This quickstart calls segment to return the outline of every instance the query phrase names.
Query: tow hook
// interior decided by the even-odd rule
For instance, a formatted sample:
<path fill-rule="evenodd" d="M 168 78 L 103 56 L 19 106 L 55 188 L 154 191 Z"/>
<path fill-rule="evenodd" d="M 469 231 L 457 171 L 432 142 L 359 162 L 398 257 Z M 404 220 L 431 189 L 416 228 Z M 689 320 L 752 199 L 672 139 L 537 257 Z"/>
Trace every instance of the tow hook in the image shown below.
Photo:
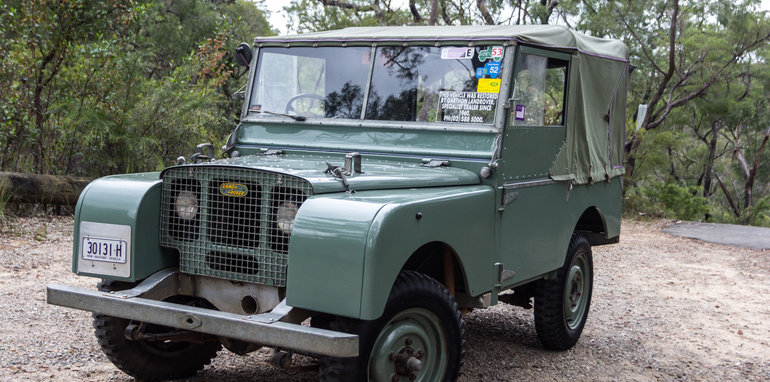
<path fill-rule="evenodd" d="M 279 368 L 284 369 L 289 369 L 292 364 L 293 352 L 276 349 L 270 359 L 270 363 Z"/>
<path fill-rule="evenodd" d="M 145 333 L 146 325 L 144 322 L 137 324 L 131 322 L 124 331 L 124 337 L 129 340 L 136 341 L 142 340 L 151 342 L 164 341 L 186 342 L 197 343 L 204 343 L 212 340 L 211 336 L 206 334 L 187 331 L 181 331 L 175 330 L 163 333 Z"/>

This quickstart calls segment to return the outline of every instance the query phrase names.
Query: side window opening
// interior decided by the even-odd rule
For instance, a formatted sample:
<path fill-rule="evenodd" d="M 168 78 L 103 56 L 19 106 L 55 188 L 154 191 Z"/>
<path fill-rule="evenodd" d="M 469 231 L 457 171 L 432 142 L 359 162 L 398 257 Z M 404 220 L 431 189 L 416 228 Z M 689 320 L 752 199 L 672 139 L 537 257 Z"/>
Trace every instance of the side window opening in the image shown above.
<path fill-rule="evenodd" d="M 515 77 L 514 104 L 509 117 L 509 124 L 521 126 L 559 126 L 564 125 L 564 117 L 568 61 L 560 59 L 525 53 L 521 58 L 518 70 Z"/>

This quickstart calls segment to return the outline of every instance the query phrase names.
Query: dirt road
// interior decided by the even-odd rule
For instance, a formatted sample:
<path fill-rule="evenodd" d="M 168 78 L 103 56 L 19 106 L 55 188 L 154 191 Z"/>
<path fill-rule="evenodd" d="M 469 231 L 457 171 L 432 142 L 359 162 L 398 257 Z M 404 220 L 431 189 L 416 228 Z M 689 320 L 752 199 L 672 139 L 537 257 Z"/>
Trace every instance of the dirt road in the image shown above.
<path fill-rule="evenodd" d="M 661 232 L 664 221 L 648 222 L 624 221 L 620 244 L 594 248 L 595 287 L 589 319 L 581 339 L 573 349 L 565 352 L 546 351 L 537 343 L 531 311 L 502 304 L 466 315 L 467 345 L 462 381 L 567 380 L 615 381 L 619 380 L 650 381 L 655 380 L 766 381 L 770 379 L 770 252 L 717 245 L 668 235 Z M 95 286 L 95 279 L 77 277 L 70 272 L 72 223 L 70 218 L 24 218 L 4 227 L 0 241 L 0 314 L 0 380 L 131 381 L 103 357 L 94 337 L 89 313 L 45 305 L 45 285 L 52 282 L 87 287 Z M 223 351 L 194 381 L 314 381 L 318 373 L 313 370 L 279 370 L 268 364 L 270 350 L 265 349 L 242 357 Z M 300 358 L 299 365 L 311 366 L 311 359 Z"/>

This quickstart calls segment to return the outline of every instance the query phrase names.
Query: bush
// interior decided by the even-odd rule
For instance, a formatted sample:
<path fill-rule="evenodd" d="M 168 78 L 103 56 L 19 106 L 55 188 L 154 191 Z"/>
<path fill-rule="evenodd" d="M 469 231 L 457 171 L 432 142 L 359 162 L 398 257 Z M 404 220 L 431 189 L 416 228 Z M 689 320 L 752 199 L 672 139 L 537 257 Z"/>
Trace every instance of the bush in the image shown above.
<path fill-rule="evenodd" d="M 747 209 L 747 220 L 749 225 L 768 227 L 770 227 L 770 195 L 769 195 L 762 198 L 756 203 L 754 205 Z"/>
<path fill-rule="evenodd" d="M 655 182 L 648 186 L 637 186 L 627 190 L 625 194 L 624 207 L 625 212 L 658 217 L 667 217 L 672 219 L 698 221 L 703 219 L 710 211 L 706 198 L 698 195 L 698 188 L 694 186 L 681 186 L 671 183 Z"/>

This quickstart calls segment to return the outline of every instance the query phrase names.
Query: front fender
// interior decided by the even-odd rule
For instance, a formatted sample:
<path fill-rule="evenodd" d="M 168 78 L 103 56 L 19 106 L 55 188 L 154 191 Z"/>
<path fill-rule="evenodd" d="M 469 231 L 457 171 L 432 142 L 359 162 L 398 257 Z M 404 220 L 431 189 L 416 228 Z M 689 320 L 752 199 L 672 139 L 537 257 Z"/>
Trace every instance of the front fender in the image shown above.
<path fill-rule="evenodd" d="M 391 288 L 403 266 L 415 251 L 428 242 L 442 242 L 454 249 L 461 267 L 466 279 L 469 294 L 474 296 L 492 289 L 494 279 L 494 208 L 495 194 L 493 188 L 486 186 L 475 186 L 439 189 L 412 189 L 413 199 L 386 205 L 378 214 L 369 232 L 366 251 L 361 304 L 361 319 L 376 319 L 382 314 Z M 418 212 L 422 218 L 417 219 Z"/>
<path fill-rule="evenodd" d="M 366 238 L 372 222 L 379 210 L 385 205 L 381 202 L 358 200 L 347 194 L 333 194 L 311 197 L 305 201 L 296 216 L 290 241 L 286 292 L 287 304 L 291 306 L 356 318 L 360 316 L 360 308 L 362 277 Z"/>
<path fill-rule="evenodd" d="M 468 186 L 360 192 L 352 194 L 318 195 L 307 200 L 297 214 L 291 238 L 287 280 L 287 303 L 291 306 L 355 318 L 374 319 L 381 315 L 395 278 L 411 255 L 424 244 L 435 241 L 445 242 L 456 251 L 468 281 L 469 293 L 474 294 L 489 290 L 494 279 L 493 257 L 494 249 L 494 190 L 486 186 Z M 418 211 L 422 217 L 416 218 Z"/>
<path fill-rule="evenodd" d="M 107 278 L 128 281 L 139 281 L 161 269 L 177 265 L 179 257 L 170 250 L 161 248 L 159 244 L 159 232 L 161 188 L 159 172 L 109 176 L 98 179 L 89 184 L 81 194 L 75 211 L 74 222 L 73 271 L 79 275 Z M 103 226 L 106 235 L 112 235 L 111 228 L 126 228 L 130 233 L 128 264 L 121 269 L 121 265 L 116 265 L 115 270 L 96 267 L 88 261 L 79 261 L 79 251 L 81 243 L 80 229 L 83 223 Z"/>

